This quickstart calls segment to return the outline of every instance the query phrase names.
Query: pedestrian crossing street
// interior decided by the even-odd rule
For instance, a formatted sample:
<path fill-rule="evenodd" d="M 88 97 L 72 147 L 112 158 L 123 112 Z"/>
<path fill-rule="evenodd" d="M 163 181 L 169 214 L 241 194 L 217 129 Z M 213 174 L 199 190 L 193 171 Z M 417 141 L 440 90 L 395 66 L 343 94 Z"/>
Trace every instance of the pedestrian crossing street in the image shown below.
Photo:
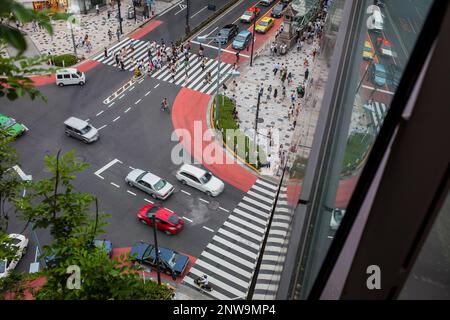
<path fill-rule="evenodd" d="M 159 80 L 171 83 L 204 93 L 211 94 L 216 90 L 218 78 L 220 85 L 228 79 L 233 68 L 231 64 L 221 62 L 220 67 L 220 76 L 218 70 L 218 60 L 206 58 L 205 68 L 202 71 L 202 63 L 197 54 L 189 53 L 189 64 L 187 64 L 187 74 L 186 71 L 186 65 L 184 61 L 184 55 L 181 54 L 174 78 L 167 64 L 160 69 L 154 70 L 151 76 Z M 136 61 L 144 60 L 144 65 L 147 66 L 149 61 L 148 50 L 148 42 L 129 38 L 124 38 L 123 40 L 108 49 L 108 57 L 105 57 L 104 54 L 100 54 L 94 58 L 94 60 L 110 66 L 116 66 L 115 58 L 115 54 L 124 48 L 128 48 L 132 43 L 135 49 L 133 54 L 129 53 L 124 62 L 125 70 L 129 71 L 133 71 Z M 205 81 L 206 76 L 209 71 L 211 75 L 211 80 L 209 83 Z"/>
<path fill-rule="evenodd" d="M 364 105 L 364 108 L 370 111 L 370 115 L 376 131 L 378 133 L 381 127 L 385 117 L 388 110 L 387 106 L 383 103 L 378 102 L 374 101 L 372 104 L 368 103 L 369 104 Z"/>
<path fill-rule="evenodd" d="M 278 186 L 271 182 L 259 178 L 229 216 L 223 225 L 217 232 L 183 280 L 185 284 L 198 288 L 193 281 L 197 278 L 206 274 L 213 289 L 211 292 L 204 292 L 212 297 L 220 300 L 241 299 L 246 297 L 252 279 L 274 201 Z M 280 244 L 270 243 L 274 248 Z"/>

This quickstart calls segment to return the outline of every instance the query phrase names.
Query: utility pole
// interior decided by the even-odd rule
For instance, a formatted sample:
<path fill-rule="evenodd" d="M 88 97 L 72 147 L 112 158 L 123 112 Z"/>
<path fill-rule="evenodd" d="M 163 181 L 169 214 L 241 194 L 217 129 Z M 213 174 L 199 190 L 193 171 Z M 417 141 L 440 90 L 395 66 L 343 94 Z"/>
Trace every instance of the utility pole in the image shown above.
<path fill-rule="evenodd" d="M 250 61 L 250 65 L 251 67 L 253 63 L 254 45 L 256 37 L 256 27 L 257 13 L 256 15 L 257 6 L 253 7 L 254 20 L 253 21 L 253 30 L 252 41 L 251 54 Z"/>
<path fill-rule="evenodd" d="M 73 31 L 73 26 L 72 21 L 69 22 L 70 24 L 71 35 L 73 46 L 75 56 L 77 56 L 77 52 L 76 47 L 75 39 Z"/>
<path fill-rule="evenodd" d="M 158 285 L 161 285 L 160 265 L 159 249 L 157 239 L 157 230 L 155 218 L 155 215 L 153 215 L 152 218 L 153 229 L 154 233 L 155 251 L 156 257 L 157 273 Z"/>
<path fill-rule="evenodd" d="M 123 34 L 122 25 L 121 7 L 121 0 L 117 0 L 118 2 L 118 12 L 119 26 L 120 34 Z"/>
<path fill-rule="evenodd" d="M 258 92 L 257 104 L 256 108 L 255 127 L 254 141 L 257 154 L 257 163 L 259 158 L 258 151 L 258 146 L 257 142 L 258 134 L 258 120 L 259 116 L 260 100 L 262 94 L 261 93 L 261 92 L 262 87 Z"/>
<path fill-rule="evenodd" d="M 190 6 L 190 0 L 186 0 L 186 28 L 185 26 L 186 37 L 190 32 L 189 18 Z"/>

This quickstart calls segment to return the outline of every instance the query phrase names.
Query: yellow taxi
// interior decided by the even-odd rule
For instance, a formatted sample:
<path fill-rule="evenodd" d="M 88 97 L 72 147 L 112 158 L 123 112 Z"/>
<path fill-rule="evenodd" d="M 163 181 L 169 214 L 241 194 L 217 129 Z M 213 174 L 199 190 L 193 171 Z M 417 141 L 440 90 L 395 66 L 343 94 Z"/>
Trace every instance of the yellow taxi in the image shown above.
<path fill-rule="evenodd" d="M 364 44 L 363 55 L 363 59 L 368 60 L 373 60 L 373 59 L 375 55 L 375 51 L 370 41 L 366 40 Z"/>
<path fill-rule="evenodd" d="M 258 21 L 256 25 L 256 32 L 262 33 L 266 33 L 268 31 L 274 26 L 275 20 L 275 19 L 268 17 L 264 17 Z"/>

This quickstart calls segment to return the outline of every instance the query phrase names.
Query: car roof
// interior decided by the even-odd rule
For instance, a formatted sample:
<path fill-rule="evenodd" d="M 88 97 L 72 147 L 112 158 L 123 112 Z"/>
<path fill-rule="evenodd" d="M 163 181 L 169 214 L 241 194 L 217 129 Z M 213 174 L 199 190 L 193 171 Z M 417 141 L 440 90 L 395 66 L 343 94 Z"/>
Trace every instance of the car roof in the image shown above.
<path fill-rule="evenodd" d="M 207 171 L 189 164 L 184 164 L 180 167 L 179 171 L 184 171 L 189 173 L 193 175 L 198 178 L 202 177 L 206 172 Z"/>
<path fill-rule="evenodd" d="M 56 72 L 56 74 L 69 73 L 76 73 L 78 70 L 74 68 L 66 68 L 62 69 L 58 69 Z"/>
<path fill-rule="evenodd" d="M 169 219 L 171 216 L 176 215 L 163 207 L 159 207 L 158 211 L 156 213 L 156 218 L 158 218 L 167 222 L 170 222 Z"/>
<path fill-rule="evenodd" d="M 254 11 L 257 10 L 255 11 L 261 10 L 259 8 L 255 7 L 250 7 L 245 10 L 247 11 Z"/>
<path fill-rule="evenodd" d="M 240 31 L 238 35 L 241 35 L 248 36 L 246 35 L 250 34 L 252 33 L 247 30 L 243 30 L 241 31 Z"/>
<path fill-rule="evenodd" d="M 147 170 L 145 174 L 141 179 L 144 181 L 150 184 L 151 185 L 153 185 L 160 180 L 161 180 L 161 178 L 152 173 L 148 171 Z"/>
<path fill-rule="evenodd" d="M 80 130 L 84 128 L 88 125 L 88 122 L 85 121 L 75 117 L 70 117 L 64 121 L 64 124 L 72 127 L 78 130 Z"/>
<path fill-rule="evenodd" d="M 380 64 L 374 64 L 375 69 L 381 71 L 385 71 L 385 69 L 384 65 Z"/>

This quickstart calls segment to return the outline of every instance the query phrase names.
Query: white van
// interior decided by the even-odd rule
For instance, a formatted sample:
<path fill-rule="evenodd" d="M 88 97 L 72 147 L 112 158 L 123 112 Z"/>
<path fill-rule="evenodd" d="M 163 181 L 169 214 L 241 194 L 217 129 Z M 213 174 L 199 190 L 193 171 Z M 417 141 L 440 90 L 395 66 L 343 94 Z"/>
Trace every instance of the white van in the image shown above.
<path fill-rule="evenodd" d="M 64 122 L 65 128 L 65 134 L 75 138 L 81 140 L 86 143 L 91 143 L 99 139 L 99 134 L 97 129 L 87 122 L 83 120 L 79 119 L 75 117 L 70 117 Z"/>
<path fill-rule="evenodd" d="M 224 183 L 219 179 L 215 177 L 209 172 L 200 168 L 187 164 L 183 164 L 180 168 L 176 173 L 176 178 L 184 184 L 189 185 L 205 193 L 210 196 L 217 197 L 224 189 Z"/>
<path fill-rule="evenodd" d="M 59 86 L 69 85 L 74 84 L 84 85 L 86 81 L 84 73 L 77 70 L 78 69 L 72 68 L 64 68 L 66 69 L 61 69 L 57 70 L 56 75 L 56 84 Z"/>
<path fill-rule="evenodd" d="M 367 20 L 367 26 L 370 31 L 378 32 L 382 32 L 383 30 L 383 13 L 382 15 L 381 10 L 378 6 L 372 5 L 368 7 L 367 12 L 370 15 Z"/>

